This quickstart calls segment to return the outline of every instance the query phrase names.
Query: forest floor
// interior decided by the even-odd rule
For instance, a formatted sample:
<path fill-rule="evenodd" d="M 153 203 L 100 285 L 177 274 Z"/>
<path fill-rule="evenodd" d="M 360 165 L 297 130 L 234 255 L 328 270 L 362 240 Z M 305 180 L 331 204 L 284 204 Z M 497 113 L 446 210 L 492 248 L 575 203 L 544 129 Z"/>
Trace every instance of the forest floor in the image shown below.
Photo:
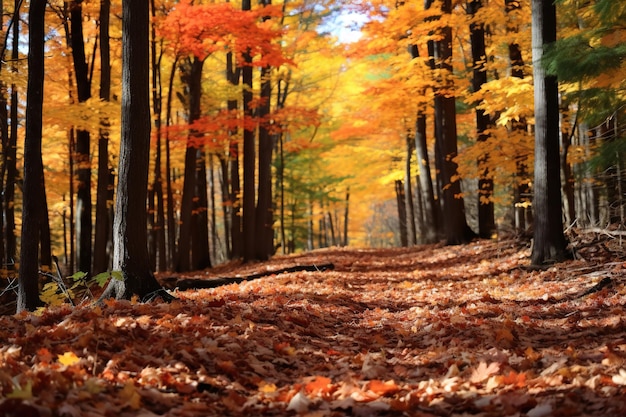
<path fill-rule="evenodd" d="M 530 248 L 516 240 L 478 241 L 462 246 L 429 245 L 406 249 L 373 249 L 333 248 L 292 256 L 278 256 L 263 264 L 233 263 L 193 274 L 193 278 L 236 277 L 301 265 L 335 264 L 334 270 L 281 273 L 218 288 L 172 292 L 178 299 L 170 304 L 110 301 L 101 306 L 53 307 L 40 313 L 0 317 L 0 416 L 65 416 L 70 417 L 292 415 L 321 416 L 626 416 L 626 255 L 617 239 L 590 235 L 576 238 L 577 259 L 541 269 L 528 268 Z"/>

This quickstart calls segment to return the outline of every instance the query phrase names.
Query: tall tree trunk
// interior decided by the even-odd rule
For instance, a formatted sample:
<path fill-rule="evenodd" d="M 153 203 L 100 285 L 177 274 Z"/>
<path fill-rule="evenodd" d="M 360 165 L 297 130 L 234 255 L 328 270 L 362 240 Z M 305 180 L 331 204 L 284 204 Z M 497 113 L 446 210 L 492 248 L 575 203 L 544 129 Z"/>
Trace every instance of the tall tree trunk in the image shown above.
<path fill-rule="evenodd" d="M 43 166 L 41 150 L 42 142 L 43 85 L 44 73 L 45 8 L 47 2 L 43 0 L 31 0 L 29 10 L 28 79 L 26 113 L 26 129 L 24 145 L 24 172 L 21 247 L 19 274 L 19 284 L 17 304 L 17 312 L 25 310 L 34 310 L 42 304 L 39 296 L 38 251 L 41 231 L 44 218 L 44 207 L 42 199 L 45 199 Z"/>
<path fill-rule="evenodd" d="M 9 121 L 8 116 L 8 109 L 7 86 L 5 82 L 0 81 L 0 142 L 2 155 L 0 169 L 0 269 L 7 271 L 10 260 L 6 256 L 6 245 L 4 229 L 4 215 L 7 202 L 4 194 L 5 186 L 5 177 L 7 169 L 7 154 L 10 140 L 9 136 L 8 125 Z M 6 43 L 7 38 L 4 29 L 4 18 L 0 17 L 0 24 L 3 28 L 0 28 L 0 36 L 4 40 L 0 40 L 0 48 L 6 53 Z M 0 2 L 0 15 L 4 17 L 4 7 L 3 2 Z M 3 53 L 0 57 L 0 71 L 2 68 L 2 64 L 5 60 L 5 56 Z"/>
<path fill-rule="evenodd" d="M 344 216 L 344 231 L 343 242 L 342 246 L 348 246 L 349 242 L 348 235 L 348 231 L 349 209 L 349 203 L 350 191 L 349 186 L 346 191 L 345 203 Z"/>
<path fill-rule="evenodd" d="M 202 270 L 211 267 L 208 226 L 208 191 L 207 180 L 206 157 L 204 150 L 204 146 L 200 145 L 197 149 L 196 157 L 197 161 L 195 188 L 195 193 L 192 218 L 192 270 Z"/>
<path fill-rule="evenodd" d="M 419 171 L 419 177 L 421 194 L 420 197 L 423 207 L 422 216 L 422 221 L 424 226 L 422 240 L 425 243 L 433 243 L 437 241 L 438 237 L 438 226 L 440 217 L 440 207 L 435 200 L 434 191 L 431 174 L 426 137 L 426 115 L 420 111 L 417 116 L 416 125 L 416 135 L 415 139 L 416 145 L 416 153 Z"/>
<path fill-rule="evenodd" d="M 193 257 L 192 248 L 195 235 L 197 249 L 205 245 L 200 243 L 200 239 L 207 239 L 206 247 L 208 248 L 208 232 L 198 236 L 199 230 L 192 232 L 194 224 L 198 228 L 204 228 L 208 227 L 207 223 L 199 224 L 197 210 L 202 208 L 198 206 L 194 208 L 194 199 L 204 205 L 206 201 L 206 186 L 200 191 L 198 182 L 206 171 L 204 160 L 204 153 L 194 140 L 198 132 L 191 131 L 189 135 L 185 156 L 185 166 L 183 183 L 182 200 L 180 210 L 180 225 L 178 241 L 178 254 L 177 271 L 188 271 L 192 269 L 202 269 L 210 264 L 203 267 L 200 263 L 199 257 L 195 259 L 198 265 L 192 265 Z M 200 115 L 201 79 L 204 61 L 194 57 L 191 61 L 180 67 L 183 72 L 181 76 L 188 89 L 188 123 L 192 123 L 198 119 Z M 199 193 L 204 193 L 204 199 Z"/>
<path fill-rule="evenodd" d="M 441 167 L 442 194 L 444 218 L 444 227 L 447 244 L 460 244 L 468 241 L 474 236 L 466 222 L 464 204 L 461 194 L 461 185 L 459 181 L 454 179 L 457 172 L 457 164 L 453 161 L 457 154 L 457 138 L 456 115 L 452 68 L 450 61 L 452 57 L 452 27 L 446 26 L 441 29 L 441 39 L 434 44 L 434 54 L 435 64 L 441 71 L 441 81 L 435 96 L 436 138 L 436 145 L 438 149 Z M 444 0 L 441 4 L 442 13 L 447 15 L 452 13 L 451 0 Z M 426 4 L 430 7 L 431 0 L 426 0 Z"/>
<path fill-rule="evenodd" d="M 494 188 L 493 180 L 489 171 L 488 165 L 489 161 L 489 156 L 486 152 L 477 162 L 479 167 L 478 194 L 478 214 L 479 236 L 482 238 L 491 238 L 496 229 L 494 210 L 494 204 L 492 199 Z M 484 24 L 476 22 L 470 23 L 470 34 L 473 64 L 473 69 L 472 88 L 473 92 L 478 92 L 483 84 L 487 83 L 487 74 L 485 66 L 486 59 L 485 42 L 485 33 Z M 489 127 L 490 121 L 489 116 L 484 110 L 477 107 L 475 111 L 476 117 L 476 121 L 477 141 L 482 142 L 487 140 L 488 135 L 485 133 Z M 482 0 L 470 0 L 467 4 L 467 12 L 474 20 L 482 5 Z"/>
<path fill-rule="evenodd" d="M 93 273 L 99 273 L 105 271 L 109 268 L 109 259 L 107 251 L 109 242 L 111 224 L 109 217 L 109 206 L 113 202 L 108 200 L 109 192 L 109 179 L 111 171 L 109 166 L 108 155 L 109 132 L 110 124 L 108 118 L 101 118 L 98 145 L 98 173 L 96 197 L 96 216 L 94 238 Z M 111 72 L 110 65 L 109 20 L 110 8 L 110 0 L 100 0 L 100 23 L 99 28 L 101 73 L 100 82 L 100 91 L 99 96 L 102 101 L 110 101 Z"/>
<path fill-rule="evenodd" d="M 174 201 L 172 185 L 171 151 L 170 150 L 169 137 L 166 129 L 165 145 L 166 159 L 165 164 L 166 180 L 167 218 L 167 268 L 174 271 L 177 260 L 176 233 L 177 227 L 174 211 Z M 166 127 L 171 125 L 172 100 L 174 81 L 178 61 L 176 58 L 172 65 L 168 85 L 168 90 L 166 106 Z"/>
<path fill-rule="evenodd" d="M 516 174 L 514 186 L 514 209 L 515 227 L 518 232 L 525 232 L 527 225 L 531 224 L 532 214 L 532 210 L 530 206 L 530 200 L 531 190 L 529 185 L 531 181 L 529 177 L 526 155 L 520 155 L 516 163 Z M 516 43 L 512 42 L 508 46 L 512 77 L 524 78 L 524 63 L 520 46 Z M 520 10 L 520 3 L 516 0 L 506 0 L 505 3 L 507 15 Z M 522 118 L 518 121 L 512 121 L 512 131 L 527 132 L 527 125 L 526 120 Z M 514 35 L 512 37 L 519 32 L 519 27 L 510 23 L 506 30 Z"/>
<path fill-rule="evenodd" d="M 411 245 L 417 245 L 417 235 L 415 217 L 415 212 L 411 176 L 411 158 L 414 152 L 415 142 L 411 136 L 408 133 L 405 138 L 406 146 L 405 178 L 404 187 L 404 191 L 406 198 L 407 228 L 408 238 L 408 243 Z"/>
<path fill-rule="evenodd" d="M 76 133 L 76 155 L 77 195 L 76 199 L 77 207 L 76 211 L 78 240 L 77 250 L 78 254 L 78 267 L 81 271 L 89 273 L 91 269 L 92 245 L 92 223 L 91 182 L 90 141 L 90 131 L 78 129 Z M 78 102 L 85 102 L 91 97 L 89 73 L 86 59 L 83 32 L 82 0 L 71 0 L 70 5 L 70 37 L 78 97 Z"/>
<path fill-rule="evenodd" d="M 395 189 L 397 206 L 398 218 L 398 224 L 400 236 L 400 243 L 402 247 L 408 247 L 407 221 L 406 204 L 404 191 L 404 187 L 401 180 L 395 180 Z"/>
<path fill-rule="evenodd" d="M 267 260 L 273 252 L 273 219 L 272 196 L 272 184 L 271 167 L 273 148 L 273 139 L 269 132 L 264 120 L 270 112 L 271 86 L 270 68 L 264 67 L 261 71 L 261 103 L 258 114 L 260 120 L 258 146 L 258 200 L 256 210 L 256 223 L 255 227 L 256 239 L 256 260 Z"/>
<path fill-rule="evenodd" d="M 122 93 L 121 142 L 118 181 L 114 227 L 114 247 L 113 270 L 122 271 L 123 280 L 112 279 L 103 294 L 103 298 L 112 297 L 129 299 L 136 294 L 143 300 L 148 300 L 159 296 L 167 300 L 172 298 L 159 284 L 151 271 L 147 245 L 147 221 L 146 203 L 148 179 L 150 139 L 149 58 L 149 0 L 122 0 Z"/>
<path fill-rule="evenodd" d="M 243 138 L 243 215 L 242 223 L 243 243 L 243 261 L 250 261 L 256 258 L 256 247 L 255 243 L 256 235 L 255 225 L 256 197 L 256 177 L 255 173 L 256 165 L 255 131 L 249 128 L 244 127 Z M 253 117 L 253 110 L 251 104 L 253 97 L 252 86 L 253 88 L 253 78 L 252 57 L 250 51 L 246 51 L 243 56 L 244 60 L 242 64 L 243 106 L 244 118 L 250 121 Z M 251 10 L 251 4 L 250 0 L 242 0 L 242 10 L 247 11 Z"/>
<path fill-rule="evenodd" d="M 535 109 L 535 141 L 534 210 L 534 243 L 530 261 L 535 265 L 562 260 L 568 258 L 567 243 L 563 232 L 559 148 L 559 122 L 558 85 L 556 76 L 546 74 L 542 61 L 544 46 L 556 41 L 556 6 L 550 1 L 532 0 L 532 47 Z"/>
<path fill-rule="evenodd" d="M 167 269 L 166 236 L 165 235 L 165 213 L 163 189 L 162 160 L 162 107 L 163 101 L 161 79 L 161 65 L 162 49 L 160 56 L 157 52 L 156 19 L 156 9 L 155 0 L 150 0 L 151 17 L 152 21 L 151 26 L 151 46 L 152 90 L 152 102 L 154 121 L 156 132 L 155 161 L 152 189 L 154 194 L 156 209 L 154 225 L 154 237 L 157 261 L 156 266 L 157 270 L 162 271 Z"/>
<path fill-rule="evenodd" d="M 208 156 L 209 195 L 210 205 L 210 233 L 209 233 L 211 245 L 210 246 L 210 257 L 215 260 L 218 255 L 218 242 L 217 219 L 216 198 L 217 188 L 215 185 L 215 171 L 214 156 L 211 152 Z"/>
<path fill-rule="evenodd" d="M 231 246 L 229 250 L 229 259 L 239 258 L 243 256 L 243 242 L 240 195 L 241 191 L 240 166 L 240 150 L 238 137 L 238 129 L 234 128 L 229 132 L 230 139 L 229 144 L 229 166 L 230 188 L 228 196 L 230 204 L 230 234 Z M 240 82 L 240 78 L 241 68 L 233 64 L 234 58 L 232 53 L 227 53 L 227 78 L 231 86 L 238 86 Z M 238 110 L 238 100 L 228 100 L 227 105 L 228 112 L 234 112 Z"/>
<path fill-rule="evenodd" d="M 15 228 L 15 186 L 17 178 L 17 142 L 19 123 L 19 118 L 18 114 L 19 106 L 19 98 L 17 85 L 13 83 L 11 86 L 11 98 L 10 117 L 11 123 L 5 157 L 7 174 L 4 192 L 5 206 L 5 225 L 4 234 L 6 241 L 6 250 L 7 268 L 13 268 L 16 262 L 17 250 L 17 242 Z M 13 17 L 12 28 L 12 52 L 11 57 L 13 61 L 12 71 L 17 72 L 16 64 L 19 57 L 20 38 L 19 33 L 19 10 L 20 0 L 15 0 L 14 5 L 16 12 Z"/>
<path fill-rule="evenodd" d="M 261 102 L 258 111 L 258 115 L 260 122 L 258 133 L 258 197 L 255 215 L 256 253 L 256 259 L 261 260 L 267 260 L 273 252 L 273 240 L 274 236 L 273 229 L 272 184 L 271 165 L 274 146 L 273 138 L 268 129 L 266 117 L 270 114 L 272 91 L 271 68 L 267 66 L 261 69 L 261 85 L 260 98 Z M 263 6 L 271 5 L 271 0 L 260 0 L 259 4 Z M 269 17 L 263 17 L 264 21 L 269 20 Z"/>

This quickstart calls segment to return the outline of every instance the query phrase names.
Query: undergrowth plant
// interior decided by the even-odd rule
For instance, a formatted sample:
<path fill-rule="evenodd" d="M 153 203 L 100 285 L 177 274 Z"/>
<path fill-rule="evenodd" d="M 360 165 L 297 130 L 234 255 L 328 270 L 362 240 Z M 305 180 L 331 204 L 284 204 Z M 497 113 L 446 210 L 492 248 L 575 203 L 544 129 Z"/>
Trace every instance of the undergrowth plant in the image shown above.
<path fill-rule="evenodd" d="M 56 306 L 68 302 L 73 306 L 75 306 L 94 299 L 95 297 L 92 289 L 95 287 L 103 288 L 111 279 L 123 280 L 123 275 L 121 271 L 109 271 L 103 272 L 91 277 L 85 272 L 79 271 L 63 279 L 60 274 L 57 276 L 47 273 L 41 273 L 46 277 L 51 278 L 51 281 L 46 283 L 42 288 L 40 296 L 41 300 L 49 306 Z M 65 284 L 67 279 L 69 285 Z"/>

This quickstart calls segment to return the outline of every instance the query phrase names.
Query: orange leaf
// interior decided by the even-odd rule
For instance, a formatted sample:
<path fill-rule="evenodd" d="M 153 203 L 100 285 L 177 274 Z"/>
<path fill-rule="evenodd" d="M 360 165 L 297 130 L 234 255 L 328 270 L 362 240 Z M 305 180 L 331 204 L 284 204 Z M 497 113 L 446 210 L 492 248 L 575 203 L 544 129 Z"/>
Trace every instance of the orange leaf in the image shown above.
<path fill-rule="evenodd" d="M 327 377 L 321 376 L 316 376 L 312 381 L 306 384 L 305 389 L 307 393 L 312 394 L 320 394 L 329 393 L 332 389 L 331 379 Z"/>
<path fill-rule="evenodd" d="M 396 393 L 400 390 L 400 387 L 396 384 L 394 380 L 383 381 L 379 380 L 371 380 L 368 385 L 368 389 L 373 392 L 381 396 L 385 396 L 392 395 Z"/>

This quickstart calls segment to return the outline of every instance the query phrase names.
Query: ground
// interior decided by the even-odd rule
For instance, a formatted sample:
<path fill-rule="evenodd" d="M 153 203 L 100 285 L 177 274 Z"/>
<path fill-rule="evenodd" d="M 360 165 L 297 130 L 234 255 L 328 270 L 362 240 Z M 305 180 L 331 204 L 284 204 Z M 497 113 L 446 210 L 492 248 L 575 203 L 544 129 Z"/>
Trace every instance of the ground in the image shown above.
<path fill-rule="evenodd" d="M 230 264 L 195 274 L 195 278 L 235 277 L 300 265 L 334 264 L 335 270 L 282 273 L 211 289 L 172 292 L 179 299 L 170 304 L 111 301 L 102 306 L 54 307 L 38 313 L 0 318 L 0 416 L 235 416 L 239 415 L 376 416 L 626 416 L 626 287 L 626 259 L 617 240 L 595 236 L 593 240 L 577 239 L 577 259 L 541 269 L 529 268 L 530 248 L 515 240 L 479 241 L 459 246 L 428 245 L 407 249 L 368 250 L 332 248 L 294 256 L 279 256 L 263 264 Z M 161 277 L 166 284 L 176 282 L 170 277 Z"/>

